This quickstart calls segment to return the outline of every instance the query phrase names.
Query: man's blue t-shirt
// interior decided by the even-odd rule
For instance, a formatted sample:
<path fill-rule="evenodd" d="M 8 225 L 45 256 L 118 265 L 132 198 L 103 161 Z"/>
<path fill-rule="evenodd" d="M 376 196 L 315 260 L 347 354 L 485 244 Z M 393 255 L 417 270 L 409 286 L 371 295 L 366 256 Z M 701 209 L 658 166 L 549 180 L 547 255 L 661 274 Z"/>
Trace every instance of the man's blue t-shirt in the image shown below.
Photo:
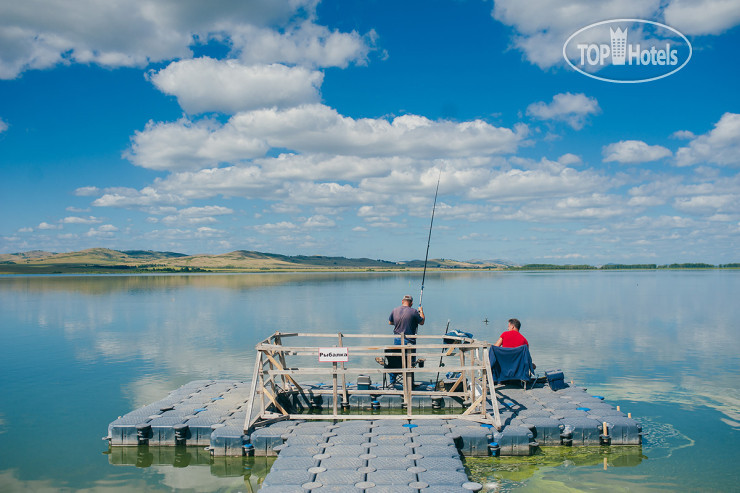
<path fill-rule="evenodd" d="M 394 334 L 416 335 L 419 323 L 423 320 L 417 309 L 407 306 L 401 306 L 394 308 L 389 317 L 389 322 L 395 326 L 394 330 Z"/>

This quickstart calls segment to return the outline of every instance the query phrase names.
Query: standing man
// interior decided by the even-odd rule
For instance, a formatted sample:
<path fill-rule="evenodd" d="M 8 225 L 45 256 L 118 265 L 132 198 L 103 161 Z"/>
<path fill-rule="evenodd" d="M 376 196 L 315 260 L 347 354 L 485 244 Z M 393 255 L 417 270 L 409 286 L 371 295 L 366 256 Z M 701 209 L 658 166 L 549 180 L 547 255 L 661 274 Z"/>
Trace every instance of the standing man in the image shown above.
<path fill-rule="evenodd" d="M 412 308 L 413 302 L 413 298 L 409 295 L 405 295 L 402 300 L 401 306 L 394 308 L 389 317 L 389 324 L 394 326 L 394 332 L 397 336 L 394 341 L 394 344 L 401 345 L 401 334 L 406 336 L 406 344 L 415 344 L 415 338 L 408 338 L 416 334 L 419 325 L 424 325 L 425 319 L 423 308 L 420 306 L 418 310 Z M 389 375 L 391 385 L 395 384 L 397 374 L 391 372 Z"/>

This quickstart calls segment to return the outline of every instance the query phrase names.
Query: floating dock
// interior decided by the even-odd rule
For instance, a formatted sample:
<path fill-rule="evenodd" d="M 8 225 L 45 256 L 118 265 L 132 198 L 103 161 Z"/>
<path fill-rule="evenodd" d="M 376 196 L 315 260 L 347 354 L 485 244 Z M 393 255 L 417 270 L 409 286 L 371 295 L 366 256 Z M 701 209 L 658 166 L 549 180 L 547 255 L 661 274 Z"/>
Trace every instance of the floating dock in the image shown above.
<path fill-rule="evenodd" d="M 404 381 L 401 389 L 373 382 L 364 374 L 348 382 L 349 371 L 334 362 L 328 370 L 332 383 L 298 383 L 292 376 L 303 372 L 286 364 L 285 355 L 298 353 L 294 347 L 277 356 L 272 341 L 265 360 L 258 359 L 252 381 L 218 380 L 191 381 L 161 400 L 131 412 L 110 423 L 107 438 L 113 451 L 120 446 L 151 447 L 201 447 L 213 456 L 236 457 L 245 456 L 265 457 L 278 456 L 262 484 L 261 492 L 299 492 L 458 492 L 479 491 L 483 486 L 469 481 L 463 461 L 464 457 L 528 456 L 541 447 L 556 446 L 641 445 L 642 426 L 628 415 L 583 388 L 571 385 L 554 391 L 544 378 L 525 388 L 518 384 L 479 386 L 488 379 L 481 355 L 465 358 L 465 353 L 485 348 L 471 340 L 454 340 L 445 350 L 445 357 L 461 357 L 461 362 L 442 378 L 418 381 L 413 377 L 431 373 L 411 364 L 411 352 L 402 368 L 377 368 L 382 376 L 391 371 L 401 374 Z M 416 345 L 413 354 L 423 356 L 423 345 Z M 433 366 L 432 375 L 445 365 Z M 363 374 L 373 368 L 361 368 Z"/>

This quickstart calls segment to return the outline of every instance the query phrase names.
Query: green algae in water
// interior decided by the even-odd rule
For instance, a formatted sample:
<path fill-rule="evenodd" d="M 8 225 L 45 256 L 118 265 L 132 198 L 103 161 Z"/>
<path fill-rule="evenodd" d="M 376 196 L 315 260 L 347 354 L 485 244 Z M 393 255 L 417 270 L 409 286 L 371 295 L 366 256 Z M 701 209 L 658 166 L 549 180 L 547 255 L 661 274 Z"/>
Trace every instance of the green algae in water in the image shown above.
<path fill-rule="evenodd" d="M 540 447 L 532 456 L 514 457 L 466 458 L 464 462 L 471 480 L 484 484 L 484 492 L 533 491 L 561 491 L 565 492 L 588 491 L 646 491 L 674 489 L 676 484 L 653 480 L 638 467 L 648 462 L 654 463 L 668 459 L 679 450 L 694 446 L 694 440 L 682 433 L 670 424 L 646 417 L 641 419 L 645 435 L 642 446 L 556 447 Z"/>
<path fill-rule="evenodd" d="M 632 467 L 638 465 L 646 458 L 642 453 L 642 446 L 615 446 L 613 447 L 540 447 L 534 455 L 513 457 L 466 458 L 465 463 L 471 480 L 484 484 L 484 491 L 511 491 L 526 485 L 527 481 L 534 477 L 539 470 L 550 468 L 561 468 L 589 466 L 600 467 Z"/>

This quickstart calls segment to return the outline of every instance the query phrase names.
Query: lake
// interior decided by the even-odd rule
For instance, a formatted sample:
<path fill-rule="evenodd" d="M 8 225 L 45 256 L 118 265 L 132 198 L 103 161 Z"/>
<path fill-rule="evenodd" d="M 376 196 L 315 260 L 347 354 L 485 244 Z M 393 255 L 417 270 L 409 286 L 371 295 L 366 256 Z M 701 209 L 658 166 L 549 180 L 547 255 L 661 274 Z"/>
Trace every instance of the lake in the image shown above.
<path fill-rule="evenodd" d="M 276 331 L 388 333 L 387 315 L 406 293 L 418 297 L 421 275 L 408 273 L 266 274 L 230 275 L 72 276 L 0 276 L 0 491 L 251 491 L 269 467 L 269 460 L 211 459 L 203 449 L 107 452 L 107 423 L 131 410 L 164 397 L 170 391 L 192 380 L 224 378 L 246 380 L 251 378 L 256 343 Z M 740 480 L 738 443 L 740 438 L 740 272 L 727 270 L 700 271 L 464 272 L 427 274 L 424 297 L 425 334 L 443 333 L 447 324 L 493 343 L 512 316 L 520 319 L 538 369 L 561 368 L 566 377 L 639 419 L 646 434 L 642 447 L 549 448 L 532 457 L 473 459 L 466 461 L 473 478 L 486 486 L 485 491 L 655 491 L 737 491 Z"/>

